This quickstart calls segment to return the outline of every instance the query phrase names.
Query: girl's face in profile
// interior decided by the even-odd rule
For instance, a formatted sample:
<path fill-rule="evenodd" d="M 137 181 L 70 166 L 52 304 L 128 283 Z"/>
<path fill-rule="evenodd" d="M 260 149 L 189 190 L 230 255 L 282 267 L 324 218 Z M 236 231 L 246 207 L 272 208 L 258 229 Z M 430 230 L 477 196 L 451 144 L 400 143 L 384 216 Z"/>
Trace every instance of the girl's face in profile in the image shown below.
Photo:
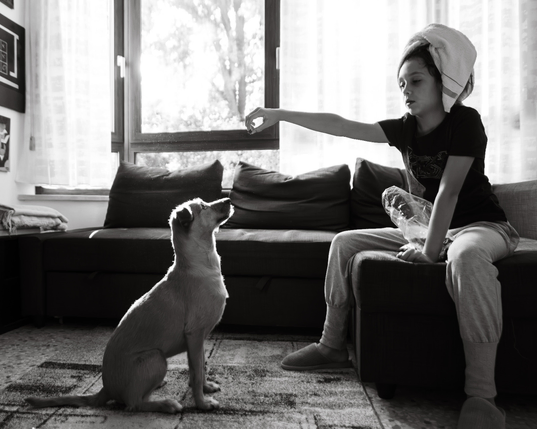
<path fill-rule="evenodd" d="M 442 93 L 442 84 L 435 79 L 430 73 L 424 62 L 419 58 L 411 58 L 402 65 L 399 74 L 399 85 L 403 95 L 405 105 L 409 111 L 413 116 L 422 116 L 439 109 L 443 112 Z"/>

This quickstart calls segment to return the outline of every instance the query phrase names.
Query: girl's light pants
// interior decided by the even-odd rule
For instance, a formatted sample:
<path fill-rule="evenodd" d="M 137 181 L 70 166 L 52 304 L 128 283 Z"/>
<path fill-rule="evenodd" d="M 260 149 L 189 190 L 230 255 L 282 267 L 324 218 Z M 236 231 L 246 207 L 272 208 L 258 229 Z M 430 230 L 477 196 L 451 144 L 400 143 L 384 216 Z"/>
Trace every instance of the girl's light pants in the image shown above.
<path fill-rule="evenodd" d="M 448 235 L 453 241 L 447 253 L 446 285 L 455 304 L 466 359 L 465 388 L 467 395 L 488 398 L 496 397 L 494 373 L 497 346 L 502 332 L 502 317 L 501 286 L 497 278 L 498 270 L 492 263 L 513 254 L 520 237 L 508 222 L 477 222 L 461 228 L 449 230 Z M 347 330 L 349 310 L 353 304 L 353 295 L 348 262 L 357 252 L 369 250 L 399 251 L 400 247 L 407 243 L 400 230 L 395 228 L 382 228 L 345 231 L 338 234 L 331 243 L 325 286 L 325 297 L 327 305 L 327 313 L 321 343 L 331 348 L 342 349 L 346 347 Z"/>

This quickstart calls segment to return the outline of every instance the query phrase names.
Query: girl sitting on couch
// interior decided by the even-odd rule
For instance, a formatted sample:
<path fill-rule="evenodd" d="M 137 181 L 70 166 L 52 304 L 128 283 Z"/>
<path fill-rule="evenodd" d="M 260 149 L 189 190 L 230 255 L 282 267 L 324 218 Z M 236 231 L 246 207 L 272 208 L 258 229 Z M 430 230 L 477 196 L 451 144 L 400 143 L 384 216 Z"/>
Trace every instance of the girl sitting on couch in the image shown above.
<path fill-rule="evenodd" d="M 495 405 L 496 390 L 494 376 L 496 352 L 502 329 L 502 308 L 500 287 L 494 262 L 510 255 L 518 245 L 518 234 L 508 222 L 485 174 L 484 162 L 487 139 L 479 113 L 461 103 L 473 90 L 473 68 L 476 57 L 475 48 L 465 35 L 454 29 L 438 24 L 431 24 L 411 38 L 405 49 L 399 66 L 398 81 L 408 113 L 401 118 L 369 124 L 348 120 L 334 114 L 297 112 L 278 109 L 257 108 L 247 116 L 245 123 L 249 133 L 258 133 L 282 120 L 320 132 L 377 143 L 387 143 L 401 152 L 411 185 L 411 192 L 434 204 L 424 248 L 420 250 L 410 246 L 399 229 L 388 228 L 345 231 L 335 237 L 331 246 L 325 283 L 327 311 L 323 333 L 319 343 L 310 345 L 287 356 L 282 362 L 283 369 L 295 371 L 349 367 L 350 363 L 346 345 L 348 317 L 352 301 L 352 291 L 347 272 L 347 263 L 355 253 L 366 250 L 398 251 L 399 259 L 416 263 L 438 262 L 445 237 L 453 240 L 447 252 L 446 285 L 455 303 L 466 360 L 465 391 L 468 396 L 459 419 L 459 428 L 505 427 L 505 413 Z M 264 122 L 255 128 L 253 121 L 261 117 Z"/>

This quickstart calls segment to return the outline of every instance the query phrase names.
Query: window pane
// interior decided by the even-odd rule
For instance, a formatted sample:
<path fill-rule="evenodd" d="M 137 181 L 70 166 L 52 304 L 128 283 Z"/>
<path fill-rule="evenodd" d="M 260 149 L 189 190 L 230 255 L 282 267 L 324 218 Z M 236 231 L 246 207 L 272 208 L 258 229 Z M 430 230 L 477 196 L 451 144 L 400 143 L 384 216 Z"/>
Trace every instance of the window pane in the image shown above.
<path fill-rule="evenodd" d="M 136 154 L 136 164 L 145 166 L 165 168 L 171 171 L 186 168 L 192 166 L 210 163 L 217 159 L 221 162 L 224 168 L 223 180 L 222 184 L 223 188 L 231 188 L 233 183 L 234 171 L 237 164 L 241 161 L 266 169 L 275 171 L 279 171 L 279 150 L 243 150 L 241 151 L 218 151 L 196 152 L 171 152 L 149 153 L 140 153 Z"/>
<path fill-rule="evenodd" d="M 211 0 L 142 0 L 141 19 L 142 133 L 226 130 L 244 128 L 243 122 L 245 114 L 257 106 L 264 105 L 264 0 L 238 0 L 226 2 Z"/>

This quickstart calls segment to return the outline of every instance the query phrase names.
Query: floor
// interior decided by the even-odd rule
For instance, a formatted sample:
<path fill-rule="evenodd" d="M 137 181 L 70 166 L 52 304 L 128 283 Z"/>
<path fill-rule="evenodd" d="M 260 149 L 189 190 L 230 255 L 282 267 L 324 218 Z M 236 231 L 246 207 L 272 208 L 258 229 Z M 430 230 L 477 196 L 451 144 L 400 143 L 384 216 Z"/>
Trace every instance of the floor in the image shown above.
<path fill-rule="evenodd" d="M 378 397 L 374 385 L 365 382 L 364 386 L 374 412 L 384 429 L 451 429 L 456 428 L 458 414 L 465 395 L 460 391 L 416 388 L 399 386 L 395 398 L 388 400 L 383 400 Z M 67 321 L 62 324 L 55 322 L 48 323 L 44 328 L 39 329 L 31 325 L 26 325 L 0 335 L 0 390 L 4 389 L 11 382 L 19 378 L 26 372 L 61 351 L 64 345 L 76 339 L 80 341 L 81 335 L 91 335 L 91 329 L 88 329 L 87 322 L 82 324 L 78 321 Z M 501 395 L 497 399 L 497 404 L 507 411 L 507 429 L 537 429 L 537 396 Z M 260 332 L 261 339 L 265 333 Z"/>

